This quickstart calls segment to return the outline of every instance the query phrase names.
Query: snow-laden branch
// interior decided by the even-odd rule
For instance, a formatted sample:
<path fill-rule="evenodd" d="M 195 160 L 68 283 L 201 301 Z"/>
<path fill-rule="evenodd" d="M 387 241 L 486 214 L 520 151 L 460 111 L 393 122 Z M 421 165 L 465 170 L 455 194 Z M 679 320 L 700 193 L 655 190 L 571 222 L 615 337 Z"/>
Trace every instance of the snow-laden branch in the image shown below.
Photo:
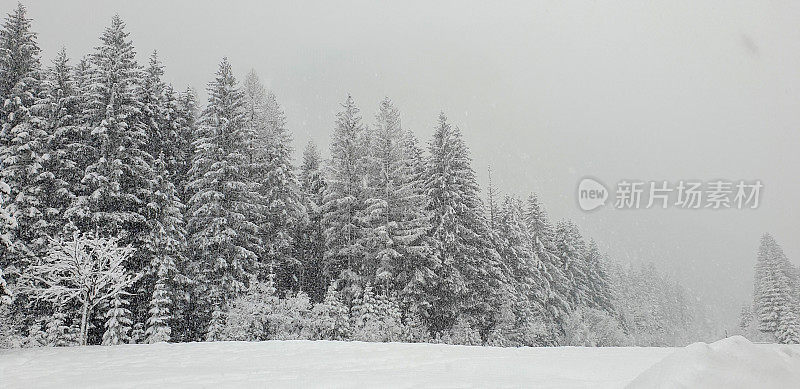
<path fill-rule="evenodd" d="M 132 274 L 126 271 L 124 264 L 135 250 L 129 246 L 119 246 L 117 238 L 105 238 L 95 234 L 80 234 L 76 233 L 70 241 L 52 240 L 52 245 L 47 256 L 40 263 L 30 266 L 22 277 L 21 290 L 35 299 L 58 304 L 62 304 L 73 301 L 82 304 L 82 319 L 81 328 L 82 344 L 86 344 L 87 324 L 96 307 L 122 293 L 140 278 L 142 274 Z"/>

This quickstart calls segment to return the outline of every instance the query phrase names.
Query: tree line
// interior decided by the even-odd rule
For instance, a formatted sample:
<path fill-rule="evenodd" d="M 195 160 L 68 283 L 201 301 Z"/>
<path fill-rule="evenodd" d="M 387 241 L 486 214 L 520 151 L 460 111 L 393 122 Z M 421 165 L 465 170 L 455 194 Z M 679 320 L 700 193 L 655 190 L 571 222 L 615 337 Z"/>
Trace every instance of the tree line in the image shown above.
<path fill-rule="evenodd" d="M 484 202 L 461 131 L 442 112 L 435 122 L 433 136 L 425 146 L 402 124 L 400 113 L 389 98 L 382 100 L 373 119 L 364 119 L 352 96 L 347 96 L 335 118 L 329 158 L 324 160 L 314 143 L 308 144 L 296 169 L 286 117 L 275 94 L 265 89 L 254 71 L 239 83 L 225 57 L 207 88 L 208 101 L 202 106 L 191 88 L 178 91 L 163 80 L 164 68 L 155 50 L 142 67 L 122 18 L 114 16 L 93 52 L 72 63 L 63 48 L 48 67 L 40 63 L 41 52 L 23 4 L 8 15 L 0 31 L 0 94 L 2 98 L 0 144 L 0 286 L 6 303 L 0 312 L 0 341 L 13 346 L 142 343 L 218 340 L 315 339 L 354 339 L 378 341 L 435 341 L 464 344 L 523 345 L 563 345 L 675 344 L 687 341 L 680 334 L 708 334 L 701 304 L 684 289 L 651 269 L 640 270 L 613 263 L 570 220 L 553 223 L 535 193 L 524 199 L 498 195 L 491 184 Z"/>

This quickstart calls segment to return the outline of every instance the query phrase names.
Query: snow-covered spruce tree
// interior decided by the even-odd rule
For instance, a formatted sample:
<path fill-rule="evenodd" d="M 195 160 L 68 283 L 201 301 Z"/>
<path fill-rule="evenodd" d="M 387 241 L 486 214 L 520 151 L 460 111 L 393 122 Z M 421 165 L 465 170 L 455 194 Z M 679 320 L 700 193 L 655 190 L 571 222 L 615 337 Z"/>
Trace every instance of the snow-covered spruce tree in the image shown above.
<path fill-rule="evenodd" d="M 367 170 L 367 195 L 362 246 L 366 249 L 366 275 L 384 294 L 400 291 L 406 305 L 415 304 L 414 310 L 428 317 L 431 304 L 430 294 L 435 284 L 436 260 L 427 234 L 430 228 L 430 223 L 421 171 L 424 162 L 413 134 L 402 129 L 399 113 L 390 100 L 386 97 L 381 103 L 376 118 L 376 123 L 371 132 L 372 137 Z"/>
<path fill-rule="evenodd" d="M 170 340 L 174 293 L 179 276 L 178 265 L 184 261 L 185 248 L 185 236 L 183 214 L 183 208 L 178 191 L 172 181 L 178 179 L 174 170 L 185 170 L 181 136 L 183 132 L 180 127 L 183 124 L 176 109 L 175 96 L 162 80 L 163 68 L 155 51 L 150 58 L 143 86 L 142 107 L 142 119 L 147 127 L 147 151 L 154 156 L 152 190 L 145 212 L 150 233 L 150 237 L 142 248 L 149 259 L 139 293 L 150 297 L 147 306 L 139 305 L 136 314 L 137 322 L 146 322 L 145 336 L 148 343 Z"/>
<path fill-rule="evenodd" d="M 366 132 L 361 122 L 361 116 L 352 97 L 348 95 L 342 106 L 342 111 L 338 113 L 330 150 L 331 154 L 326 181 L 327 185 L 323 201 L 323 215 L 322 222 L 325 238 L 325 250 L 323 260 L 323 271 L 327 282 L 340 279 L 344 281 L 340 286 L 346 290 L 344 298 L 348 303 L 355 297 L 356 289 L 352 288 L 352 284 L 357 284 L 364 270 L 365 247 L 361 246 L 363 230 L 363 216 L 366 197 L 365 182 L 367 155 L 366 140 Z"/>
<path fill-rule="evenodd" d="M 46 188 L 49 198 L 49 216 L 52 228 L 50 234 L 54 236 L 59 233 L 68 233 L 70 218 L 67 212 L 73 202 L 79 194 L 84 192 L 82 180 L 92 154 L 92 148 L 89 143 L 89 128 L 82 123 L 81 101 L 85 97 L 80 95 L 80 90 L 75 78 L 75 69 L 69 65 L 69 59 L 63 47 L 46 73 L 47 77 L 43 80 L 44 97 L 41 103 L 48 133 L 52 135 L 49 140 L 49 157 L 43 166 L 55 176 L 50 187 Z"/>
<path fill-rule="evenodd" d="M 306 217 L 297 224 L 294 250 L 301 265 L 300 278 L 301 289 L 308 293 L 313 301 L 318 302 L 322 300 L 325 295 L 326 286 L 322 261 L 325 249 L 324 231 L 322 225 L 322 213 L 323 198 L 326 186 L 321 158 L 314 142 L 310 140 L 303 152 L 303 159 L 300 169 L 299 177 L 303 203 Z"/>
<path fill-rule="evenodd" d="M 506 327 L 517 334 L 522 335 L 530 327 L 542 323 L 545 315 L 548 302 L 547 289 L 548 282 L 545 278 L 545 272 L 544 265 L 535 252 L 524 217 L 524 205 L 522 201 L 514 198 L 506 197 L 501 205 L 494 211 L 495 217 L 495 245 L 503 261 L 509 283 L 508 298 L 508 310 L 513 313 L 513 321 L 506 323 Z M 511 339 L 508 335 L 504 335 L 507 341 L 512 342 L 524 343 L 521 336 L 516 339 Z M 508 318 L 501 317 L 502 321 L 508 322 Z M 498 313 L 503 314 L 502 308 Z"/>
<path fill-rule="evenodd" d="M 151 261 L 148 267 L 147 280 L 142 291 L 150 295 L 149 305 L 146 322 L 147 326 L 145 332 L 148 343 L 153 343 L 170 340 L 171 324 L 174 320 L 172 315 L 177 284 L 181 282 L 177 267 L 185 261 L 186 242 L 183 218 L 183 207 L 173 184 L 166 178 L 168 174 L 162 153 L 155 163 L 156 175 L 152 200 L 148 203 L 147 214 L 151 235 L 147 245 L 141 249 L 148 250 Z"/>
<path fill-rule="evenodd" d="M 4 181 L 0 179 L 0 259 L 2 259 L 6 251 L 9 250 L 12 245 L 14 239 L 13 232 L 17 227 L 16 219 L 10 210 L 11 196 L 11 189 Z"/>
<path fill-rule="evenodd" d="M 542 283 L 536 286 L 537 294 L 546 296 L 545 311 L 546 322 L 550 329 L 551 337 L 546 341 L 551 345 L 555 345 L 557 338 L 563 331 L 563 324 L 570 312 L 570 306 L 568 300 L 570 289 L 567 277 L 560 267 L 560 258 L 556 255 L 555 238 L 555 232 L 546 212 L 537 195 L 531 194 L 526 201 L 523 217 L 528 230 L 528 236 L 531 242 L 533 253 L 541 264 L 540 272 L 543 277 Z"/>
<path fill-rule="evenodd" d="M 251 72 L 246 83 L 246 95 L 256 98 L 263 96 L 261 101 L 253 100 L 253 105 L 260 105 L 261 115 L 257 114 L 255 108 L 247 110 L 254 115 L 249 119 L 257 130 L 253 155 L 253 169 L 260 185 L 259 193 L 265 206 L 264 218 L 260 223 L 260 236 L 265 243 L 263 261 L 272 265 L 276 278 L 278 290 L 297 289 L 300 281 L 297 276 L 301 271 L 299 262 L 294 251 L 294 230 L 303 217 L 303 208 L 300 197 L 299 184 L 295 175 L 291 160 L 292 156 L 291 136 L 287 128 L 285 115 L 274 94 L 270 92 L 265 94 L 263 87 L 255 74 Z M 248 106 L 252 102 L 248 98 Z"/>
<path fill-rule="evenodd" d="M 105 330 L 103 334 L 102 345 L 116 345 L 129 343 L 131 339 L 130 334 L 132 321 L 131 320 L 131 313 L 127 306 L 130 302 L 122 297 L 122 293 L 118 293 L 110 302 L 110 307 L 105 316 L 106 320 L 105 325 Z"/>
<path fill-rule="evenodd" d="M 142 247 L 149 241 L 150 233 L 147 218 L 147 204 L 151 200 L 154 175 L 152 167 L 153 159 L 147 149 L 148 133 L 141 104 L 143 73 L 135 58 L 136 54 L 125 25 L 119 16 L 115 14 L 110 24 L 100 36 L 100 44 L 89 58 L 88 79 L 82 79 L 81 83 L 89 83 L 81 86 L 89 96 L 83 104 L 84 122 L 90 129 L 91 159 L 86 168 L 81 182 L 85 184 L 85 189 L 76 199 L 67 212 L 78 229 L 84 231 L 98 231 L 103 236 L 117 237 L 123 245 L 129 244 L 137 248 Z M 148 250 L 137 250 L 125 265 L 132 272 L 138 273 L 146 270 L 150 262 Z M 146 311 L 151 296 L 145 293 L 135 293 L 131 299 L 131 310 L 141 318 Z M 143 285 L 137 285 L 131 292 L 142 291 Z"/>
<path fill-rule="evenodd" d="M 198 262 L 197 280 L 199 284 L 196 292 L 208 305 L 195 313 L 216 328 L 220 325 L 229 301 L 247 291 L 249 279 L 260 269 L 257 254 L 260 250 L 259 225 L 264 210 L 258 190 L 260 186 L 253 181 L 249 153 L 253 148 L 254 132 L 246 126 L 243 92 L 238 88 L 229 62 L 224 57 L 214 79 L 208 86 L 209 100 L 199 125 L 189 187 L 192 193 L 188 209 L 188 228 L 194 261 Z"/>
<path fill-rule="evenodd" d="M 351 323 L 353 332 L 352 339 L 363 341 L 380 341 L 382 334 L 378 333 L 380 329 L 378 322 L 380 319 L 378 309 L 378 302 L 371 284 L 367 282 L 363 289 L 363 293 L 354 300 L 351 317 Z"/>
<path fill-rule="evenodd" d="M 401 215 L 399 192 L 402 185 L 402 151 L 401 147 L 402 131 L 399 113 L 387 97 L 380 104 L 375 126 L 369 131 L 370 145 L 366 169 L 367 173 L 366 180 L 367 184 L 362 236 L 360 245 L 365 248 L 364 276 L 368 281 L 386 289 L 394 289 L 393 280 L 396 264 L 402 255 L 398 250 L 394 237 Z"/>
<path fill-rule="evenodd" d="M 402 217 L 399 222 L 394 235 L 401 257 L 394 265 L 395 282 L 406 318 L 420 319 L 425 325 L 426 329 L 432 318 L 440 279 L 441 262 L 439 255 L 434 249 L 435 245 L 430 233 L 432 228 L 431 219 L 432 215 L 428 208 L 428 198 L 426 194 L 426 161 L 417 139 L 411 131 L 404 131 L 402 142 L 403 161 L 402 166 L 402 193 L 401 200 Z"/>
<path fill-rule="evenodd" d="M 766 234 L 762 236 L 755 268 L 754 311 L 761 331 L 773 335 L 776 340 L 781 343 L 800 343 L 800 321 L 798 317 L 798 305 L 797 296 L 793 295 L 792 274 L 792 266 L 782 249 L 771 235 Z"/>
<path fill-rule="evenodd" d="M 167 85 L 163 82 L 164 68 L 155 50 L 149 58 L 149 62 L 142 75 L 143 79 L 141 90 L 141 120 L 146 127 L 147 137 L 146 149 L 150 155 L 154 157 L 164 154 L 164 158 L 169 158 L 174 154 L 173 141 L 176 136 L 173 132 L 173 122 L 175 114 L 169 101 L 170 97 L 167 93 Z"/>
<path fill-rule="evenodd" d="M 40 263 L 30 266 L 20 281 L 20 288 L 32 298 L 64 306 L 68 303 L 77 303 L 80 307 L 81 326 L 80 331 L 80 344 L 87 345 L 88 322 L 93 319 L 97 307 L 115 298 L 133 285 L 139 278 L 141 274 L 133 274 L 126 270 L 125 265 L 129 260 L 134 250 L 129 246 L 119 246 L 117 238 L 102 238 L 97 233 L 87 234 L 75 234 L 71 240 L 53 241 L 48 255 Z"/>
<path fill-rule="evenodd" d="M 9 289 L 3 273 L 1 268 L 0 270 L 0 306 L 7 305 L 11 303 L 13 299 L 13 296 Z"/>
<path fill-rule="evenodd" d="M 6 256 L 7 251 L 12 247 L 12 232 L 16 227 L 16 220 L 8 209 L 10 190 L 9 186 L 0 179 L 0 307 L 4 305 L 9 305 L 12 301 L 13 296 L 8 287 L 7 282 L 4 278 L 3 268 L 4 262 L 2 261 Z"/>
<path fill-rule="evenodd" d="M 7 17 L 0 32 L 0 75 L 0 95 L 7 99 L 13 95 L 13 90 L 18 83 L 28 77 L 34 76 L 39 69 L 39 59 L 40 49 L 36 41 L 36 34 L 31 29 L 31 20 L 27 16 L 27 8 L 19 2 L 17 6 Z M 18 96 L 16 97 L 34 99 L 35 95 L 29 96 Z M 29 104 L 33 101 L 28 99 Z"/>
<path fill-rule="evenodd" d="M 567 277 L 570 287 L 570 292 L 568 296 L 568 300 L 571 306 L 574 309 L 580 306 L 589 306 L 590 296 L 590 289 L 588 278 L 588 269 L 585 257 L 587 251 L 582 237 L 576 224 L 571 221 L 559 221 L 556 226 L 555 239 L 555 243 L 558 257 L 561 261 L 561 269 Z"/>
<path fill-rule="evenodd" d="M 174 145 L 175 153 L 176 166 L 173 172 L 173 182 L 178 190 L 182 203 L 188 204 L 189 199 L 187 187 L 191 178 L 189 172 L 191 169 L 194 152 L 194 142 L 197 134 L 198 124 L 198 119 L 200 115 L 195 91 L 190 86 L 182 92 L 178 93 L 172 104 L 177 115 L 176 122 L 178 136 L 181 140 Z"/>
<path fill-rule="evenodd" d="M 173 304 L 173 296 L 167 285 L 167 278 L 159 275 L 152 293 L 150 304 L 149 316 L 147 320 L 147 326 L 145 331 L 146 343 L 151 343 L 166 342 L 171 340 L 171 328 L 170 324 L 171 314 L 170 308 Z"/>
<path fill-rule="evenodd" d="M 51 347 L 63 347 L 76 345 L 78 341 L 77 336 L 78 334 L 73 331 L 73 327 L 68 324 L 68 316 L 59 309 L 56 310 L 47 323 L 45 329 L 47 345 Z"/>
<path fill-rule="evenodd" d="M 435 251 L 442 261 L 441 280 L 431 330 L 441 331 L 452 326 L 459 314 L 466 315 L 484 337 L 492 324 L 492 314 L 495 307 L 499 307 L 499 299 L 505 283 L 500 267 L 500 259 L 489 240 L 490 233 L 485 217 L 477 183 L 467 148 L 458 129 L 450 125 L 442 112 L 439 117 L 433 138 L 430 143 L 430 153 L 427 167 L 425 187 L 429 202 L 429 210 L 432 214 L 430 235 L 435 243 Z"/>
<path fill-rule="evenodd" d="M 170 283 L 173 300 L 171 310 L 171 341 L 200 341 L 207 328 L 200 326 L 195 313 L 203 303 L 203 299 L 198 299 L 194 289 L 199 285 L 200 263 L 193 257 L 191 248 L 188 244 L 189 235 L 185 228 L 190 214 L 187 206 L 191 193 L 188 187 L 191 177 L 189 173 L 191 166 L 191 160 L 194 154 L 194 140 L 198 130 L 197 122 L 198 112 L 195 94 L 191 88 L 187 88 L 184 92 L 179 93 L 172 103 L 177 116 L 175 123 L 179 136 L 183 140 L 173 145 L 177 153 L 173 157 L 176 162 L 175 171 L 170 171 L 172 178 L 171 182 L 183 207 L 182 209 L 184 224 L 184 250 L 182 259 L 176 263 L 177 271 Z"/>
<path fill-rule="evenodd" d="M 194 120 L 194 98 L 191 93 L 180 98 L 171 86 L 166 84 L 162 79 L 164 72 L 164 68 L 155 50 L 149 60 L 149 64 L 144 73 L 142 104 L 142 120 L 147 126 L 147 151 L 155 158 L 163 155 L 162 159 L 165 166 L 166 178 L 172 182 L 178 187 L 185 180 L 185 176 L 189 169 L 192 150 L 191 142 L 192 138 L 192 127 Z"/>
<path fill-rule="evenodd" d="M 50 136 L 44 119 L 41 104 L 42 90 L 41 79 L 42 75 L 39 57 L 40 50 L 36 41 L 36 35 L 31 29 L 31 19 L 27 18 L 25 6 L 18 4 L 17 8 L 7 16 L 0 32 L 0 95 L 3 99 L 0 134 L 0 179 L 10 186 L 13 197 L 9 205 L 10 212 L 16 217 L 18 225 L 16 237 L 19 249 L 15 258 L 7 258 L 0 262 L 13 262 L 20 272 L 35 258 L 44 255 L 48 233 L 53 232 L 47 216 L 51 214 L 48 204 L 50 194 L 45 191 L 53 186 L 54 175 L 43 166 L 48 157 L 48 144 Z"/>
<path fill-rule="evenodd" d="M 589 307 L 605 311 L 608 315 L 615 316 L 617 313 L 614 305 L 612 288 L 605 266 L 605 260 L 596 243 L 592 238 L 586 246 L 586 253 L 584 256 L 587 268 L 587 277 L 589 292 L 589 298 L 588 305 Z"/>

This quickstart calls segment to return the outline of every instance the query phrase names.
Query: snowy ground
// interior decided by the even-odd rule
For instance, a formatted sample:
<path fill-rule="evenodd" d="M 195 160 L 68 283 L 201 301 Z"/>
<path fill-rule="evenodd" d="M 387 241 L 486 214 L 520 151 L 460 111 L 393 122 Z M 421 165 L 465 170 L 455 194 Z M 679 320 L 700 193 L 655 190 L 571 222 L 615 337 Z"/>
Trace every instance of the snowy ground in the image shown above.
<path fill-rule="evenodd" d="M 71 387 L 299 387 L 500 387 L 617 388 L 622 387 L 672 353 L 689 349 L 655 348 L 501 348 L 414 344 L 307 341 L 272 341 L 258 343 L 234 342 L 80 347 L 76 348 L 0 350 L 0 388 Z M 665 374 L 672 376 L 676 361 L 652 374 L 657 380 Z"/>

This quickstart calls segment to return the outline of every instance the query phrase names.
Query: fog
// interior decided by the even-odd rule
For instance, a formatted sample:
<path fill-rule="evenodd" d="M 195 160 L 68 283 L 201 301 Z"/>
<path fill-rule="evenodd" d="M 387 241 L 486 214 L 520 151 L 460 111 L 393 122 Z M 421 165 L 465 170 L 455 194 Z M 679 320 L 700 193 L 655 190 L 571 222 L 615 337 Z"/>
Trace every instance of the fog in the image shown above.
<path fill-rule="evenodd" d="M 730 320 L 750 297 L 755 257 L 760 235 L 770 231 L 795 263 L 800 257 L 800 209 L 797 205 L 800 130 L 800 3 L 786 1 L 712 2 L 701 1 L 641 2 L 503 2 L 365 2 L 39 1 L 26 3 L 47 64 L 62 45 L 74 60 L 91 51 L 115 12 L 125 20 L 141 62 L 156 48 L 166 66 L 166 78 L 179 89 L 191 84 L 202 93 L 223 55 L 228 57 L 241 78 L 253 67 L 284 106 L 297 151 L 311 138 L 326 150 L 337 110 L 347 93 L 352 93 L 369 124 L 382 97 L 390 96 L 402 112 L 403 124 L 426 142 L 432 133 L 437 113 L 442 110 L 464 131 L 481 184 L 487 186 L 487 168 L 491 165 L 494 185 L 502 192 L 522 196 L 538 191 L 553 218 L 572 218 L 613 257 L 623 261 L 652 261 L 722 308 Z M 586 214 L 578 208 L 575 197 L 577 181 L 589 174 L 611 187 L 622 178 L 660 181 L 760 179 L 765 186 L 756 210 L 614 210 L 611 206 Z M 16 2 L 1 1 L 3 12 L 9 12 Z"/>

